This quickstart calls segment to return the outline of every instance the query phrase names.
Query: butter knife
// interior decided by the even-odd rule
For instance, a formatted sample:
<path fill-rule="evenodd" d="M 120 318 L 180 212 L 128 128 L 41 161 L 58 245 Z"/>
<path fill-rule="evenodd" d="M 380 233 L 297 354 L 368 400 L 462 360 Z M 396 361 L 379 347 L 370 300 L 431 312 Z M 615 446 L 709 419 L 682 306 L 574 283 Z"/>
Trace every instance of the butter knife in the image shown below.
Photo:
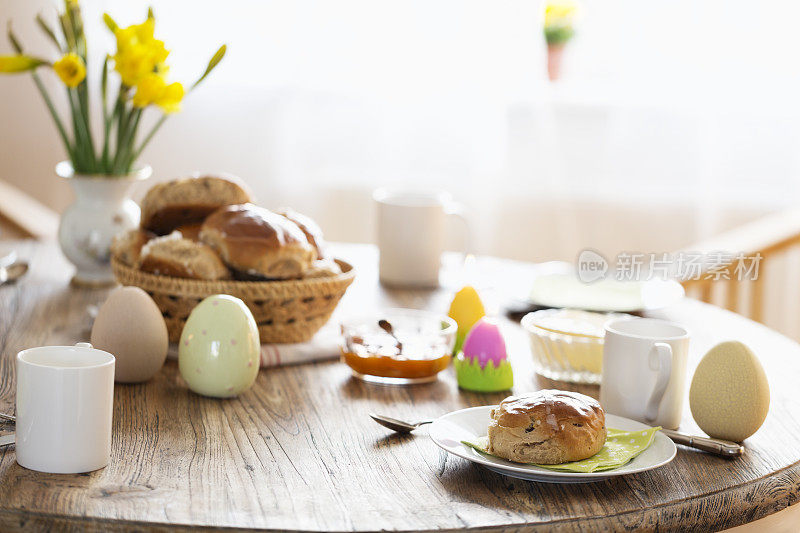
<path fill-rule="evenodd" d="M 16 443 L 15 442 L 15 434 L 11 433 L 13 434 L 3 435 L 5 436 L 0 436 L 0 447 L 2 447 Z"/>
<path fill-rule="evenodd" d="M 663 433 L 676 443 L 724 457 L 731 458 L 737 457 L 742 455 L 744 451 L 744 447 L 738 443 L 725 440 L 712 438 L 695 436 L 667 429 L 661 429 L 662 434 Z"/>

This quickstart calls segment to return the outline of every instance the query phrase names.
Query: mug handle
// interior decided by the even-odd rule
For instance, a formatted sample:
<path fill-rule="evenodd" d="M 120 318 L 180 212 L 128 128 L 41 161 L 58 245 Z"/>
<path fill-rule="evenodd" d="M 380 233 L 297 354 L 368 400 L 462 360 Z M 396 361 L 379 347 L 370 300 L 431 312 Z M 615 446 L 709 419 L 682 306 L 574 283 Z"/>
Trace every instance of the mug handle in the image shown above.
<path fill-rule="evenodd" d="M 466 256 L 472 253 L 472 230 L 470 222 L 466 215 L 466 209 L 462 203 L 451 201 L 444 206 L 444 211 L 447 216 L 453 217 L 461 221 L 464 229 L 463 250 L 463 254 Z"/>
<path fill-rule="evenodd" d="M 656 420 L 661 402 L 664 395 L 671 376 L 673 354 L 671 346 L 666 343 L 657 342 L 652 346 L 648 356 L 650 369 L 658 373 L 655 386 L 652 392 L 645 411 L 645 419 L 651 423 Z"/>

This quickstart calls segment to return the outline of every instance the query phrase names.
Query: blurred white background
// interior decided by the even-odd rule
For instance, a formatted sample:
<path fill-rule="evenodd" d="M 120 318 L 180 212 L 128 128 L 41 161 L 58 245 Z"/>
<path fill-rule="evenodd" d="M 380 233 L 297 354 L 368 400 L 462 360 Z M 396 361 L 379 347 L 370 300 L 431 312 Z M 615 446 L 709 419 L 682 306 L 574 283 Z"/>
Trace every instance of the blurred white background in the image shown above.
<path fill-rule="evenodd" d="M 622 250 L 665 251 L 679 248 L 761 214 L 798 203 L 800 123 L 800 67 L 798 63 L 800 5 L 789 1 L 584 0 L 575 38 L 567 47 L 562 81 L 550 83 L 546 76 L 541 4 L 534 1 L 417 0 L 256 1 L 156 0 L 152 2 L 81 0 L 96 68 L 113 43 L 100 18 L 108 10 L 122 26 L 141 21 L 151 3 L 157 16 L 156 34 L 170 47 L 173 79 L 189 82 L 199 74 L 220 42 L 229 43 L 228 56 L 203 86 L 186 100 L 184 112 L 171 118 L 141 159 L 154 167 L 156 179 L 169 179 L 197 170 L 233 172 L 246 180 L 266 207 L 288 204 L 317 218 L 332 240 L 373 241 L 371 190 L 382 185 L 447 189 L 467 205 L 475 224 L 477 252 L 524 259 L 572 259 L 582 247 L 591 246 L 612 255 Z M 67 186 L 53 175 L 53 165 L 64 157 L 55 132 L 29 76 L 0 77 L 0 176 L 60 211 L 72 198 Z M 15 29 L 29 51 L 52 52 L 32 20 L 38 11 L 52 18 L 54 1 L 0 0 L 0 21 L 13 20 Z M 7 42 L 1 41 L 0 53 L 11 53 Z M 453 247 L 460 241 L 454 228 Z"/>

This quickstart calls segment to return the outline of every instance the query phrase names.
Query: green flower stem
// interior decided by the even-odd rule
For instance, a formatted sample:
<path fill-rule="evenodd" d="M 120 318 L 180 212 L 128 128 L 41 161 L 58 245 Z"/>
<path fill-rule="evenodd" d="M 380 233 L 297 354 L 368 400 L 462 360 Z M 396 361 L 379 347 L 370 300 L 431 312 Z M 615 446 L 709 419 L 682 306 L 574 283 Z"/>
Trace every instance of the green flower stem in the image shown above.
<path fill-rule="evenodd" d="M 109 111 L 107 105 L 108 64 L 108 56 L 106 56 L 103 65 L 101 84 L 101 101 L 103 120 L 103 147 L 99 164 L 102 172 L 107 172 L 108 153 L 109 147 L 110 119 Z"/>
<path fill-rule="evenodd" d="M 129 129 L 129 137 L 125 147 L 122 172 L 120 173 L 129 173 L 135 160 L 133 157 L 136 136 L 139 124 L 143 111 L 141 108 L 135 111 L 134 119 L 130 128 Z"/>
<path fill-rule="evenodd" d="M 73 122 L 73 126 L 75 133 L 75 149 L 76 155 L 80 155 L 79 161 L 81 163 L 76 165 L 75 171 L 90 173 L 94 171 L 93 167 L 90 140 L 83 117 L 81 109 L 80 99 L 75 89 L 66 89 L 70 103 Z"/>
<path fill-rule="evenodd" d="M 68 154 L 70 160 L 74 160 L 75 156 L 73 147 L 70 142 L 68 135 L 60 118 L 40 78 L 36 72 L 32 72 L 32 77 L 55 123 Z"/>
<path fill-rule="evenodd" d="M 59 52 L 63 53 L 64 50 L 56 35 L 54 31 L 47 23 L 43 18 L 41 14 L 37 14 L 35 19 L 40 28 L 47 36 L 52 42 L 58 50 Z"/>
<path fill-rule="evenodd" d="M 85 63 L 87 62 L 87 46 L 80 8 L 78 3 L 69 2 L 67 5 L 67 12 L 75 37 L 77 53 L 81 56 Z"/>
<path fill-rule="evenodd" d="M 86 78 L 77 86 L 77 94 L 79 106 L 87 143 L 85 150 L 93 172 L 97 172 L 97 163 L 91 125 L 91 109 L 89 103 L 88 85 L 89 77 L 87 72 Z M 68 2 L 67 7 L 76 40 L 78 54 L 82 57 L 84 64 L 88 64 L 87 53 L 87 47 L 81 14 L 79 6 L 77 2 Z"/>
<path fill-rule="evenodd" d="M 130 166 L 128 162 L 130 157 L 137 127 L 141 116 L 141 109 L 131 109 L 125 122 L 120 142 L 117 148 L 117 152 L 113 168 L 113 174 L 119 175 L 127 172 Z"/>
<path fill-rule="evenodd" d="M 58 113 L 55 108 L 49 95 L 37 72 L 33 70 L 31 75 L 38 90 L 41 95 L 56 126 L 70 160 L 74 162 L 75 154 L 75 149 L 71 142 Z M 22 54 L 24 49 L 14 34 L 11 27 L 11 21 L 9 21 L 7 27 L 7 35 L 12 47 L 17 54 Z"/>
<path fill-rule="evenodd" d="M 76 42 L 72 27 L 69 23 L 69 18 L 66 12 L 58 17 L 59 22 L 63 33 L 65 38 L 66 46 L 67 50 L 75 50 L 76 46 Z"/>
<path fill-rule="evenodd" d="M 135 162 L 151 140 L 155 134 L 161 127 L 168 117 L 169 115 L 163 114 L 144 139 L 140 145 L 138 149 L 135 150 L 131 159 L 131 165 Z"/>
<path fill-rule="evenodd" d="M 104 173 L 110 174 L 113 170 L 113 163 L 110 158 L 111 130 L 113 126 L 116 122 L 118 135 L 117 146 L 119 146 L 119 127 L 121 120 L 121 115 L 124 110 L 124 105 L 128 90 L 121 82 L 120 84 L 112 115 L 108 119 L 106 125 L 106 130 L 104 143 L 103 166 Z"/>
<path fill-rule="evenodd" d="M 115 156 L 112 165 L 112 170 L 116 167 L 123 145 L 124 140 L 123 138 L 125 134 L 130 117 L 130 113 L 127 108 L 125 101 L 121 101 L 119 107 L 119 112 L 117 118 L 116 129 L 116 133 Z"/>
<path fill-rule="evenodd" d="M 84 171 L 84 163 L 83 154 L 81 150 L 82 141 L 80 129 L 77 122 L 77 116 L 74 110 L 74 103 L 70 89 L 66 89 L 67 100 L 70 108 L 70 114 L 73 137 L 74 144 L 73 145 L 74 150 L 73 165 L 75 171 Z"/>
<path fill-rule="evenodd" d="M 130 110 L 121 133 L 120 140 L 111 174 L 121 174 L 125 164 L 125 153 L 127 150 L 129 145 L 130 127 L 134 120 L 134 110 Z"/>
<path fill-rule="evenodd" d="M 79 108 L 81 115 L 82 123 L 85 130 L 87 143 L 86 152 L 91 164 L 91 168 L 95 173 L 97 170 L 97 165 L 94 145 L 94 141 L 91 128 L 90 109 L 87 84 L 88 77 L 77 88 L 77 93 Z"/>
<path fill-rule="evenodd" d="M 97 165 L 90 119 L 90 110 L 87 86 L 88 76 L 74 90 L 70 91 L 73 101 L 72 111 L 74 116 L 74 120 L 80 132 L 81 144 L 76 146 L 83 154 L 85 167 L 88 171 L 93 173 L 97 171 Z M 66 25 L 70 31 L 75 52 L 87 63 L 87 48 L 80 9 L 77 2 L 67 2 L 64 15 Z"/>
<path fill-rule="evenodd" d="M 116 134 L 115 151 L 114 156 L 111 162 L 110 173 L 113 174 L 118 166 L 124 144 L 124 138 L 127 127 L 128 117 L 124 104 L 120 107 L 120 111 L 118 115 L 116 126 Z"/>

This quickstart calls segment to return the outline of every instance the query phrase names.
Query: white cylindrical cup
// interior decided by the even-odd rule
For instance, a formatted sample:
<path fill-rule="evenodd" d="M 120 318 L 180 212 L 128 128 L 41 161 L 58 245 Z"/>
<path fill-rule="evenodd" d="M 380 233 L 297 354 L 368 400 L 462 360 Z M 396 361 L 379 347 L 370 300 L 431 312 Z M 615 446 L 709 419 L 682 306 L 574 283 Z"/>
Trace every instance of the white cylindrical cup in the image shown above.
<path fill-rule="evenodd" d="M 373 196 L 377 206 L 377 240 L 380 256 L 379 263 L 380 281 L 386 285 L 402 287 L 437 287 L 439 283 L 439 274 L 441 263 L 441 255 L 444 250 L 447 220 L 449 216 L 456 216 L 466 223 L 460 205 L 454 202 L 447 192 L 425 192 L 393 191 L 386 189 L 378 189 Z"/>
<path fill-rule="evenodd" d="M 634 319 L 626 318 L 606 322 L 605 331 L 600 398 L 600 402 L 606 412 L 670 429 L 677 429 L 682 418 L 689 342 L 689 330 L 678 324 L 658 319 L 640 318 Z"/>
<path fill-rule="evenodd" d="M 19 465 L 32 470 L 51 473 L 79 473 L 92 471 L 106 466 L 110 459 L 115 358 L 111 353 L 92 348 L 89 343 L 80 343 L 74 346 L 50 346 L 27 349 L 17 354 L 16 437 L 16 458 Z"/>

